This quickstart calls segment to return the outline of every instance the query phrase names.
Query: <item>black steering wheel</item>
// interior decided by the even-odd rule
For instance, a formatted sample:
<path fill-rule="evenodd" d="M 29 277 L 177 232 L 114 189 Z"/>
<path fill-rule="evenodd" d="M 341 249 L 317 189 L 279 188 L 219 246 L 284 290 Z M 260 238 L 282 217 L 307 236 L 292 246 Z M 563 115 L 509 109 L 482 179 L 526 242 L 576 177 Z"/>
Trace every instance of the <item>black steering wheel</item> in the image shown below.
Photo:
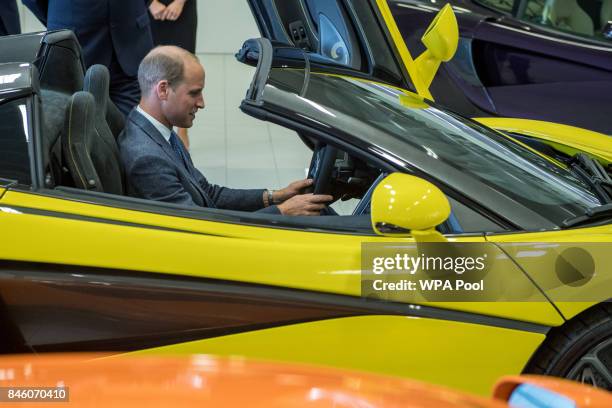
<path fill-rule="evenodd" d="M 312 189 L 313 194 L 332 194 L 332 173 L 339 150 L 332 146 L 323 144 L 318 144 L 315 149 L 310 165 L 308 173 L 308 178 L 311 178 L 315 181 Z"/>

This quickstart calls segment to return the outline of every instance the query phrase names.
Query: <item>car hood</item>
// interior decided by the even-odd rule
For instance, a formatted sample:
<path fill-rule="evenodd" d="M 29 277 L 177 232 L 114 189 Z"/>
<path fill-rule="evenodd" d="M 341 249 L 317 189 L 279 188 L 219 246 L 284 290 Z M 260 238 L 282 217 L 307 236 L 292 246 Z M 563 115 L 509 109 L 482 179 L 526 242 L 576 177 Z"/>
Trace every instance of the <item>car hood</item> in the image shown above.
<path fill-rule="evenodd" d="M 510 118 L 474 118 L 479 122 L 494 129 L 506 132 L 516 133 L 540 140 L 555 147 L 560 150 L 571 155 L 581 152 L 586 153 L 601 161 L 604 165 L 608 165 L 612 163 L 612 138 L 604 134 L 572 126 L 534 120 Z"/>

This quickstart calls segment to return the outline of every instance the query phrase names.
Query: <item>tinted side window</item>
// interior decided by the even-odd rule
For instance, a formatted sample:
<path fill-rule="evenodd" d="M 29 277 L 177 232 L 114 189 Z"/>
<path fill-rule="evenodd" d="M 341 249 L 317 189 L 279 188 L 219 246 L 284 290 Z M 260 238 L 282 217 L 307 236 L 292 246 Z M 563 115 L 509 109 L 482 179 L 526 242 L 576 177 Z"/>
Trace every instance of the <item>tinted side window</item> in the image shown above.
<path fill-rule="evenodd" d="M 612 39 L 612 34 L 606 24 L 612 17 L 612 8 L 607 4 L 612 4 L 609 0 L 523 0 L 527 3 L 522 14 L 518 16 L 520 19 L 553 28 L 557 30 L 598 40 L 610 42 Z"/>
<path fill-rule="evenodd" d="M 0 178 L 15 180 L 22 184 L 31 184 L 30 161 L 28 150 L 29 137 L 28 132 L 28 120 L 26 99 L 18 99 L 0 104 Z"/>
<path fill-rule="evenodd" d="M 515 1 L 511 0 L 478 0 L 476 2 L 488 7 L 504 12 L 511 13 L 514 5 Z"/>
<path fill-rule="evenodd" d="M 352 27 L 347 25 L 348 18 L 338 1 L 322 0 L 307 0 L 306 3 L 311 17 L 318 30 L 319 40 L 319 45 L 317 51 L 322 56 L 330 59 L 337 63 L 357 69 L 361 69 L 361 58 L 357 38 Z"/>

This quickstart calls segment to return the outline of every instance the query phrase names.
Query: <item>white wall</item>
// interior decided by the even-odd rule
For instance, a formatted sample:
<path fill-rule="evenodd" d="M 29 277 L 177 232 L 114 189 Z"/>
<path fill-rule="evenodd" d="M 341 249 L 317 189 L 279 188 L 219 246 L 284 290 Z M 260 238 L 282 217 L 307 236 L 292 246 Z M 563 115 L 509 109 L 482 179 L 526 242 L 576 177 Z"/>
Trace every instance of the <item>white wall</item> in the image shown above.
<path fill-rule="evenodd" d="M 256 38 L 260 36 L 254 19 L 250 11 L 247 0 L 198 0 L 198 22 L 197 45 L 198 52 L 205 53 L 234 53 L 238 51 L 245 40 L 252 38 Z"/>
<path fill-rule="evenodd" d="M 259 32 L 246 0 L 188 0 L 198 2 L 197 53 L 213 53 L 234 54 L 246 39 L 260 37 Z M 45 29 L 25 6 L 18 2 L 21 13 L 22 32 L 40 31 Z"/>
<path fill-rule="evenodd" d="M 45 29 L 45 28 L 23 4 L 18 0 L 18 6 L 20 13 L 20 18 L 21 28 L 23 33 L 30 32 L 41 31 Z"/>

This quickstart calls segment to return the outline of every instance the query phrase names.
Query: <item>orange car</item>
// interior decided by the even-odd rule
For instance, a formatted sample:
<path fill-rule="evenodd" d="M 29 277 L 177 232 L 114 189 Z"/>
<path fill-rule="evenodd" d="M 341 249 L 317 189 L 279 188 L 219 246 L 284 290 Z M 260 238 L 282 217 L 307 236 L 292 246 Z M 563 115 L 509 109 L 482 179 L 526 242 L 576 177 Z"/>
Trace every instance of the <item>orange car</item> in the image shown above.
<path fill-rule="evenodd" d="M 34 357 L 30 355 L 3 357 L 0 361 L 0 402 L 20 402 L 19 407 L 29 406 L 40 407 L 52 402 L 52 406 L 91 407 L 208 407 L 397 407 L 420 408 L 436 407 L 475 408 L 507 407 L 508 401 L 515 407 L 612 407 L 612 394 L 576 383 L 558 379 L 526 376 L 503 379 L 497 384 L 493 399 L 486 399 L 415 381 L 385 376 L 311 366 L 254 361 L 238 357 L 220 358 L 207 355 L 196 355 L 186 358 L 140 357 L 109 357 L 98 354 L 59 354 Z"/>

